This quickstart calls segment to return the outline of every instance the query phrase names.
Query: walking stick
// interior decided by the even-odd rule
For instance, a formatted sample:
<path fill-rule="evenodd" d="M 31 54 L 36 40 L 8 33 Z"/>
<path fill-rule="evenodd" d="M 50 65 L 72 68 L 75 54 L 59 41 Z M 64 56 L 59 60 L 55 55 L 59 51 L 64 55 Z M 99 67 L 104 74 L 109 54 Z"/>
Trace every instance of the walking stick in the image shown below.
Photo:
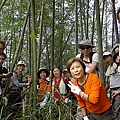
<path fill-rule="evenodd" d="M 120 72 L 120 42 L 119 44 L 119 63 L 118 68 L 118 72 Z"/>

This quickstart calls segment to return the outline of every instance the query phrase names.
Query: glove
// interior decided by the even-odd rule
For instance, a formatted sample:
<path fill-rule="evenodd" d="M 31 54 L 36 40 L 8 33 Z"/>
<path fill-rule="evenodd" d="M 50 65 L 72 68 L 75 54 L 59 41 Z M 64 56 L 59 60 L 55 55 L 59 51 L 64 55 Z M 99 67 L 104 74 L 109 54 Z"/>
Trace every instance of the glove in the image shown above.
<path fill-rule="evenodd" d="M 85 120 L 89 120 L 87 116 L 86 116 L 82 118 Z"/>
<path fill-rule="evenodd" d="M 78 86 L 75 86 L 70 80 L 68 85 L 71 89 L 71 92 L 75 93 L 75 94 L 79 95 L 79 94 L 81 90 Z"/>
<path fill-rule="evenodd" d="M 46 103 L 45 102 L 41 102 L 40 105 L 40 109 L 44 107 Z"/>
<path fill-rule="evenodd" d="M 64 101 L 66 104 L 72 101 L 68 98 L 67 97 Z"/>
<path fill-rule="evenodd" d="M 48 99 L 50 92 L 47 92 L 45 97 L 43 101 L 43 102 L 47 102 L 48 100 Z"/>

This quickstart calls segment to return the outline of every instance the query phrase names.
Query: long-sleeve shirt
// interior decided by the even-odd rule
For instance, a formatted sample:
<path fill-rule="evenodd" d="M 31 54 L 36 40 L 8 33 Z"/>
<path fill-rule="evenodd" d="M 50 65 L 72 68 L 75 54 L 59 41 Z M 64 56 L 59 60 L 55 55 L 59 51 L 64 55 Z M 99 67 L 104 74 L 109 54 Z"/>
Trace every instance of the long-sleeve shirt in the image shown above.
<path fill-rule="evenodd" d="M 45 96 L 45 95 L 47 92 L 51 92 L 51 86 L 49 81 L 41 79 L 39 79 L 39 84 L 40 84 L 38 89 L 38 93 L 39 97 L 38 95 L 38 100 L 43 100 Z"/>
<path fill-rule="evenodd" d="M 20 75 L 16 73 L 18 72 L 13 72 L 13 76 L 11 78 L 9 88 L 14 89 L 19 89 L 20 88 L 21 89 L 26 86 L 27 80 L 23 78 L 22 74 Z"/>
<path fill-rule="evenodd" d="M 95 74 L 89 73 L 88 76 L 86 83 L 82 86 L 84 90 L 84 94 L 85 93 L 89 95 L 88 100 L 89 101 L 86 101 L 78 95 L 76 93 L 75 95 L 81 108 L 83 107 L 87 107 L 85 108 L 90 112 L 94 114 L 99 114 L 104 112 L 110 108 L 111 104 L 109 98 L 108 98 L 103 84 L 102 83 L 102 82 L 99 77 Z M 76 80 L 72 83 L 76 86 L 81 87 L 78 84 L 77 80 Z"/>

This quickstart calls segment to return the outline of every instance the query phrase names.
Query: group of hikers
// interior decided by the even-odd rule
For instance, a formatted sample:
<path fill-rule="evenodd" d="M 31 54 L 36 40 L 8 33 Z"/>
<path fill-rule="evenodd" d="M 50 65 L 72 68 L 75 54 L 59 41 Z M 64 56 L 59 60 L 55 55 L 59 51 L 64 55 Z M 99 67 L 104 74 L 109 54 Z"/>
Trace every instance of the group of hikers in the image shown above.
<path fill-rule="evenodd" d="M 108 66 L 108 67 L 105 74 L 106 81 L 106 85 L 104 86 L 99 76 L 100 71 L 99 70 L 99 54 L 96 52 L 92 52 L 92 50 L 95 46 L 91 44 L 89 40 L 84 40 L 77 44 L 77 45 L 80 50 L 80 54 L 73 58 L 69 59 L 67 63 L 66 64 L 66 68 L 62 71 L 63 70 L 59 67 L 55 67 L 51 70 L 49 70 L 45 68 L 40 68 L 37 73 L 38 82 L 37 83 L 37 98 L 39 102 L 39 108 L 41 109 L 46 105 L 49 100 L 50 96 L 53 95 L 54 99 L 55 102 L 58 103 L 62 100 L 65 104 L 69 104 L 70 102 L 77 101 L 78 105 L 74 108 L 76 112 L 75 114 L 77 114 L 77 107 L 79 106 L 81 110 L 83 117 L 84 120 L 119 120 L 120 118 L 119 112 L 120 112 L 119 105 L 120 107 L 120 63 L 119 48 L 119 44 L 116 44 L 113 48 L 111 52 L 109 51 L 103 53 L 103 57 L 104 61 Z M 0 95 L 2 95 L 2 90 L 5 86 L 6 82 L 5 83 L 5 78 L 10 78 L 10 82 L 8 87 L 8 108 L 12 114 L 11 115 L 10 120 L 14 119 L 15 118 L 19 118 L 19 114 L 15 114 L 18 110 L 18 108 L 21 109 L 20 104 L 22 101 L 21 93 L 24 87 L 30 86 L 30 85 L 32 81 L 31 77 L 28 77 L 28 80 L 24 79 L 23 72 L 25 70 L 25 66 L 26 66 L 24 61 L 19 61 L 16 66 L 16 70 L 13 72 L 8 72 L 8 71 L 3 65 L 4 62 L 7 57 L 4 52 L 5 46 L 4 42 L 0 40 Z M 108 97 L 107 92 L 109 89 L 111 98 Z M 116 114 L 113 113 L 116 112 Z"/>
<path fill-rule="evenodd" d="M 52 93 L 56 102 L 60 102 L 60 100 L 64 101 L 66 103 L 70 103 L 68 102 L 72 101 L 71 96 L 74 98 L 75 97 L 82 112 L 84 120 L 119 120 L 120 118 L 119 114 L 120 110 L 120 94 L 119 96 L 120 90 L 120 77 L 119 58 L 120 60 L 119 53 L 119 45 L 117 44 L 113 47 L 112 52 L 104 52 L 103 54 L 103 58 L 105 62 L 105 63 L 109 65 L 105 74 L 106 81 L 106 86 L 103 85 L 102 81 L 99 77 L 99 54 L 96 52 L 92 52 L 92 48 L 96 47 L 87 40 L 83 40 L 77 45 L 81 52 L 81 54 L 79 54 L 74 58 L 69 59 L 67 63 L 66 64 L 66 73 L 64 69 L 63 73 L 62 70 L 58 67 L 53 68 L 51 72 L 50 73 L 51 79 L 48 79 L 49 73 L 48 69 L 43 68 L 38 71 L 39 84 L 38 93 L 39 98 L 40 102 L 40 108 L 44 107 L 48 100 L 48 94 Z M 108 97 L 107 92 L 110 89 L 111 99 Z M 76 114 L 77 112 L 77 107 L 76 109 Z M 52 85 L 50 84 L 52 81 Z"/>
<path fill-rule="evenodd" d="M 4 90 L 7 89 L 7 93 L 8 94 L 7 97 L 8 101 L 7 105 L 9 114 L 11 114 L 11 117 L 10 115 L 9 120 L 13 120 L 14 118 L 18 118 L 20 114 L 16 112 L 21 110 L 22 110 L 20 106 L 21 106 L 22 99 L 21 97 L 21 93 L 23 89 L 23 87 L 25 87 L 29 86 L 32 81 L 30 77 L 26 80 L 26 78 L 25 80 L 22 74 L 25 68 L 25 64 L 24 61 L 19 61 L 16 66 L 15 71 L 11 72 L 8 72 L 7 68 L 3 67 L 3 64 L 5 60 L 7 57 L 5 53 L 4 54 L 5 44 L 3 41 L 0 41 L 0 107 L 2 111 L 3 99 L 2 97 L 6 96 L 2 94 L 4 94 Z M 6 88 L 6 86 L 8 79 L 10 79 L 10 84 L 9 82 L 8 88 Z"/>

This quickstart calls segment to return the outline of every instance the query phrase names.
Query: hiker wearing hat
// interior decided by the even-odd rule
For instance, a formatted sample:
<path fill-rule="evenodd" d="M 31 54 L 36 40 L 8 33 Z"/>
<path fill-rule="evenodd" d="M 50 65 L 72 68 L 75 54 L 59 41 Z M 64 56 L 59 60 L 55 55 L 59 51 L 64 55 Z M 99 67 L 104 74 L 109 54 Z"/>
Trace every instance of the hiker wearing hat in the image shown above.
<path fill-rule="evenodd" d="M 4 60 L 1 59 L 2 62 L 7 58 L 6 54 L 4 54 L 5 44 L 4 42 L 0 40 L 0 54 L 1 56 Z M 0 64 L 1 69 L 0 72 L 1 70 L 0 75 L 0 82 L 2 78 L 7 78 L 12 75 L 12 72 L 8 72 L 7 74 L 2 74 L 7 72 L 4 71 L 6 71 L 3 67 L 2 68 Z M 4 63 L 2 63 L 2 64 L 3 64 Z"/>
<path fill-rule="evenodd" d="M 103 55 L 104 62 L 109 65 L 107 69 L 105 74 L 106 78 L 106 81 L 107 83 L 105 87 L 106 91 L 110 88 L 110 84 L 109 77 L 116 72 L 114 70 L 116 67 L 116 65 L 113 61 L 112 55 L 111 52 L 104 52 Z"/>
<path fill-rule="evenodd" d="M 3 65 L 4 62 L 6 58 L 6 55 L 3 53 L 1 53 L 0 56 L 0 96 L 2 93 L 2 88 L 5 88 L 6 82 L 6 78 L 11 77 L 12 76 L 12 72 L 8 72 L 8 71 Z"/>
<path fill-rule="evenodd" d="M 5 94 L 4 94 L 4 90 L 6 86 L 7 79 L 6 78 L 10 78 L 12 76 L 12 72 L 8 72 L 7 68 L 6 68 L 3 66 L 3 63 L 5 62 L 6 56 L 4 53 L 2 53 L 0 54 L 0 108 L 2 108 L 2 106 L 5 102 L 2 105 L 3 97 L 2 96 L 4 95 L 5 96 Z M 5 97 L 4 97 L 5 98 Z M 5 99 L 4 99 L 5 100 Z"/>
<path fill-rule="evenodd" d="M 112 53 L 113 55 L 119 51 L 119 44 L 116 44 L 112 49 Z"/>
<path fill-rule="evenodd" d="M 63 77 L 65 77 L 65 78 L 70 80 L 71 79 L 71 75 L 70 74 L 67 70 L 68 69 L 64 69 L 63 72 Z"/>
<path fill-rule="evenodd" d="M 105 76 L 110 76 L 114 74 L 115 74 L 115 70 L 117 66 L 116 63 L 115 64 L 113 60 L 112 53 L 110 52 L 104 52 L 103 54 L 103 58 L 105 62 L 105 63 L 109 65 L 105 74 Z"/>
<path fill-rule="evenodd" d="M 29 86 L 31 82 L 31 78 L 30 77 L 26 80 L 27 79 L 23 78 L 23 74 L 22 74 L 25 69 L 25 65 L 24 61 L 20 61 L 17 63 L 16 70 L 17 71 L 14 71 L 10 81 L 8 93 L 9 94 L 8 97 L 8 104 L 9 110 L 12 114 L 13 113 L 10 119 L 11 120 L 13 120 L 14 117 L 17 112 L 20 114 L 21 113 L 21 109 L 20 109 L 21 107 L 22 99 L 21 95 L 23 88 L 24 87 L 25 87 Z M 20 111 L 18 112 L 19 109 Z M 17 115 L 16 117 L 18 117 Z"/>
<path fill-rule="evenodd" d="M 97 73 L 95 74 L 99 75 L 99 68 L 98 70 L 99 58 L 98 53 L 94 52 L 91 51 L 91 49 L 95 47 L 95 46 L 91 44 L 89 40 L 84 40 L 82 41 L 77 45 L 81 52 L 81 54 L 79 54 L 75 57 L 81 58 L 84 62 L 86 66 L 86 72 L 89 73 Z"/>
<path fill-rule="evenodd" d="M 44 106 L 48 100 L 48 97 L 51 91 L 51 86 L 50 81 L 49 81 L 46 79 L 49 75 L 49 70 L 48 70 L 45 68 L 40 68 L 38 71 L 37 75 L 39 83 L 38 92 L 38 100 L 41 102 L 40 105 L 41 108 L 44 107 Z"/>
<path fill-rule="evenodd" d="M 116 53 L 113 57 L 111 52 L 105 52 L 104 51 L 103 56 L 105 63 L 107 63 L 109 65 L 105 74 L 105 76 L 107 76 L 110 83 L 108 88 L 110 88 L 110 92 L 111 90 L 110 95 L 111 97 L 112 95 L 112 107 L 114 111 L 117 110 L 118 107 L 120 103 L 120 96 L 115 94 L 114 91 L 116 91 L 120 90 L 120 73 L 118 69 L 119 64 L 118 57 L 116 57 L 120 54 Z M 115 120 L 119 120 L 119 118 L 115 118 L 117 119 L 113 119 Z"/>

